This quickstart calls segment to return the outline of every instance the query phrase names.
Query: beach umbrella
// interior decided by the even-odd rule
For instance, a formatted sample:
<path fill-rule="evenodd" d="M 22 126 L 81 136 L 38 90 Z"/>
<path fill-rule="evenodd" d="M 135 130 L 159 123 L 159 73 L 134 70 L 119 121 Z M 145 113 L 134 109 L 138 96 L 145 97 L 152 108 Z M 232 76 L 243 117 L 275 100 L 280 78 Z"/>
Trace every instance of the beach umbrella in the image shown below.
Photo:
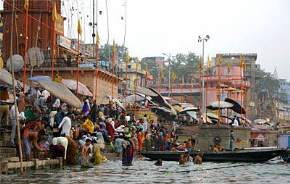
<path fill-rule="evenodd" d="M 163 117 L 165 119 L 170 121 L 174 119 L 175 115 L 171 110 L 165 107 L 152 107 L 151 110 L 153 112 L 158 116 Z"/>
<path fill-rule="evenodd" d="M 63 84 L 58 82 L 45 80 L 40 80 L 38 82 L 40 86 L 48 91 L 54 96 L 58 98 L 62 101 L 76 108 L 80 109 L 81 107 L 81 101 Z"/>
<path fill-rule="evenodd" d="M 82 94 L 80 95 L 92 97 L 93 95 L 87 87 L 86 85 L 80 82 L 79 81 L 78 84 L 76 80 L 68 79 L 62 79 L 62 83 L 71 90 L 74 91 L 76 91 L 77 89 L 78 94 Z M 78 85 L 78 91 L 77 88 L 77 83 Z"/>
<path fill-rule="evenodd" d="M 127 97 L 123 98 L 123 102 L 129 103 L 138 102 L 145 100 L 146 98 L 137 94 L 132 94 L 134 95 L 125 96 Z"/>
<path fill-rule="evenodd" d="M 257 124 L 264 124 L 268 122 L 267 120 L 263 119 L 258 119 L 254 120 L 254 123 Z"/>
<path fill-rule="evenodd" d="M 194 106 L 190 107 L 186 107 L 181 111 L 178 113 L 181 114 L 192 111 L 195 112 L 199 110 L 197 107 L 192 107 Z"/>
<path fill-rule="evenodd" d="M 190 116 L 192 118 L 196 120 L 198 120 L 197 116 L 197 112 L 193 111 L 187 111 L 186 114 Z"/>
<path fill-rule="evenodd" d="M 216 101 L 212 102 L 209 106 L 207 106 L 208 109 L 213 110 L 223 109 L 232 108 L 234 105 L 231 103 L 223 101 Z"/>
<path fill-rule="evenodd" d="M 219 119 L 218 115 L 215 114 L 210 112 L 208 112 L 206 113 L 207 117 L 209 117 L 211 119 L 217 119 L 218 120 Z"/>
<path fill-rule="evenodd" d="M 47 76 L 44 76 L 40 75 L 38 76 L 34 76 L 29 78 L 30 81 L 36 82 L 46 80 L 47 81 L 51 81 L 51 77 Z"/>
<path fill-rule="evenodd" d="M 12 76 L 10 72 L 9 72 L 5 69 L 0 69 L 0 81 L 2 81 L 2 82 L 7 84 L 11 86 L 13 85 L 12 78 Z M 23 84 L 22 82 L 15 79 L 15 87 L 17 91 L 21 91 L 22 88 L 23 90 Z M 28 90 L 28 86 L 25 87 L 25 92 L 29 91 Z"/>
<path fill-rule="evenodd" d="M 246 114 L 246 112 L 244 108 L 236 101 L 232 99 L 228 98 L 227 99 L 226 97 L 225 102 L 229 102 L 229 103 L 233 104 L 233 107 L 229 108 L 231 109 L 235 112 L 241 114 Z"/>
<path fill-rule="evenodd" d="M 158 93 L 155 92 L 148 88 L 138 86 L 137 85 L 136 90 L 130 90 L 133 92 L 137 92 L 143 94 L 147 96 L 158 96 Z"/>

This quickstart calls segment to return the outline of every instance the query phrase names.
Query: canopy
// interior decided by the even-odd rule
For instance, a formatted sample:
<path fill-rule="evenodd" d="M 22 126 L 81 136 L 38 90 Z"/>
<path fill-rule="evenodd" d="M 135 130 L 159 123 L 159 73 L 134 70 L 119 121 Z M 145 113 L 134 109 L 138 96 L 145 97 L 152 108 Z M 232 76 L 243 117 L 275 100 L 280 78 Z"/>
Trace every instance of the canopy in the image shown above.
<path fill-rule="evenodd" d="M 145 97 L 143 97 L 137 94 L 132 94 L 134 95 L 130 95 L 126 97 L 122 100 L 123 102 L 130 103 L 137 102 L 145 100 Z"/>
<path fill-rule="evenodd" d="M 236 101 L 232 99 L 228 98 L 227 99 L 226 97 L 225 102 L 229 102 L 229 103 L 233 104 L 233 107 L 231 107 L 232 110 L 237 113 L 242 114 L 246 114 L 246 112 L 244 108 Z"/>
<path fill-rule="evenodd" d="M 78 94 L 85 95 L 83 96 L 88 96 L 92 97 L 93 95 L 87 87 L 86 85 L 80 82 L 78 82 Z M 62 83 L 71 90 L 76 91 L 77 89 L 77 82 L 76 80 L 68 79 L 62 79 Z"/>
<path fill-rule="evenodd" d="M 47 90 L 53 95 L 57 97 L 64 102 L 72 106 L 77 108 L 81 108 L 81 102 L 66 86 L 61 83 L 60 83 L 53 81 L 45 80 L 41 80 L 37 82 L 39 83 L 39 85 L 43 88 Z"/>
<path fill-rule="evenodd" d="M 212 102 L 209 106 L 206 107 L 209 109 L 214 110 L 223 109 L 232 108 L 234 105 L 231 103 L 223 101 L 216 101 Z"/>

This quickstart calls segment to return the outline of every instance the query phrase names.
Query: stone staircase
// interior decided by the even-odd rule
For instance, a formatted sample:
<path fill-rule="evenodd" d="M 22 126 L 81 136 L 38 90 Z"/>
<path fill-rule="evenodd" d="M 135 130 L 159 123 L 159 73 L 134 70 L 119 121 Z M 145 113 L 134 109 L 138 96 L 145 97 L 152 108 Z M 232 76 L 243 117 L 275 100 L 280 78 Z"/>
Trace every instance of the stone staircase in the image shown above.
<path fill-rule="evenodd" d="M 6 129 L 6 130 L 1 129 L 0 132 L 0 160 L 16 157 L 16 152 L 17 154 L 16 148 L 11 147 L 10 140 L 11 131 Z"/>

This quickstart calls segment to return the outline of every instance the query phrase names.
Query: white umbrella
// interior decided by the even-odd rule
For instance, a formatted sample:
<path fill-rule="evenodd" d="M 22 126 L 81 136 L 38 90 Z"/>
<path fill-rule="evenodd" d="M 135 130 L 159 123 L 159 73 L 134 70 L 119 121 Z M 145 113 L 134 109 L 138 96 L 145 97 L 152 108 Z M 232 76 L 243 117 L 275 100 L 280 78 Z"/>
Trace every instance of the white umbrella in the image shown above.
<path fill-rule="evenodd" d="M 216 101 L 212 102 L 209 106 L 206 107 L 209 109 L 215 110 L 220 109 L 225 109 L 233 107 L 233 104 L 228 102 L 222 101 Z"/>
<path fill-rule="evenodd" d="M 90 91 L 86 86 L 86 85 L 80 82 L 78 82 L 78 93 L 85 96 L 89 96 L 92 97 L 93 95 Z M 62 79 L 62 83 L 71 90 L 76 91 L 77 89 L 77 82 L 76 80 L 68 79 Z"/>
<path fill-rule="evenodd" d="M 146 99 L 146 98 L 136 94 L 132 94 L 134 95 L 130 95 L 124 98 L 123 101 L 123 102 L 130 103 L 142 101 Z"/>

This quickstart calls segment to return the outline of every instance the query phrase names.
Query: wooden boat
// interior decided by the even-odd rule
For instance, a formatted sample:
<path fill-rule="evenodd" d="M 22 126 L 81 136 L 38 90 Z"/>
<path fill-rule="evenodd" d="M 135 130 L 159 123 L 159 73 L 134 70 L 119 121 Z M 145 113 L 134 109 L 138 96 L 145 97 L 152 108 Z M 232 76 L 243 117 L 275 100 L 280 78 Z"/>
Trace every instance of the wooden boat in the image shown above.
<path fill-rule="evenodd" d="M 228 151 L 215 153 L 213 152 L 207 152 L 203 153 L 203 161 L 208 162 L 206 161 L 213 162 L 264 162 L 279 156 L 285 155 L 286 151 L 287 150 L 283 149 L 275 148 L 276 149 L 250 150 Z M 180 152 L 160 151 L 148 151 L 146 152 L 142 152 L 143 156 L 152 160 L 163 159 L 161 160 L 168 161 L 178 161 L 181 154 L 185 153 L 184 152 Z M 197 152 L 194 153 L 190 155 L 194 157 L 197 153 Z"/>
<path fill-rule="evenodd" d="M 282 155 L 282 158 L 284 161 L 289 163 L 290 161 L 290 149 L 288 149 L 285 154 Z"/>

